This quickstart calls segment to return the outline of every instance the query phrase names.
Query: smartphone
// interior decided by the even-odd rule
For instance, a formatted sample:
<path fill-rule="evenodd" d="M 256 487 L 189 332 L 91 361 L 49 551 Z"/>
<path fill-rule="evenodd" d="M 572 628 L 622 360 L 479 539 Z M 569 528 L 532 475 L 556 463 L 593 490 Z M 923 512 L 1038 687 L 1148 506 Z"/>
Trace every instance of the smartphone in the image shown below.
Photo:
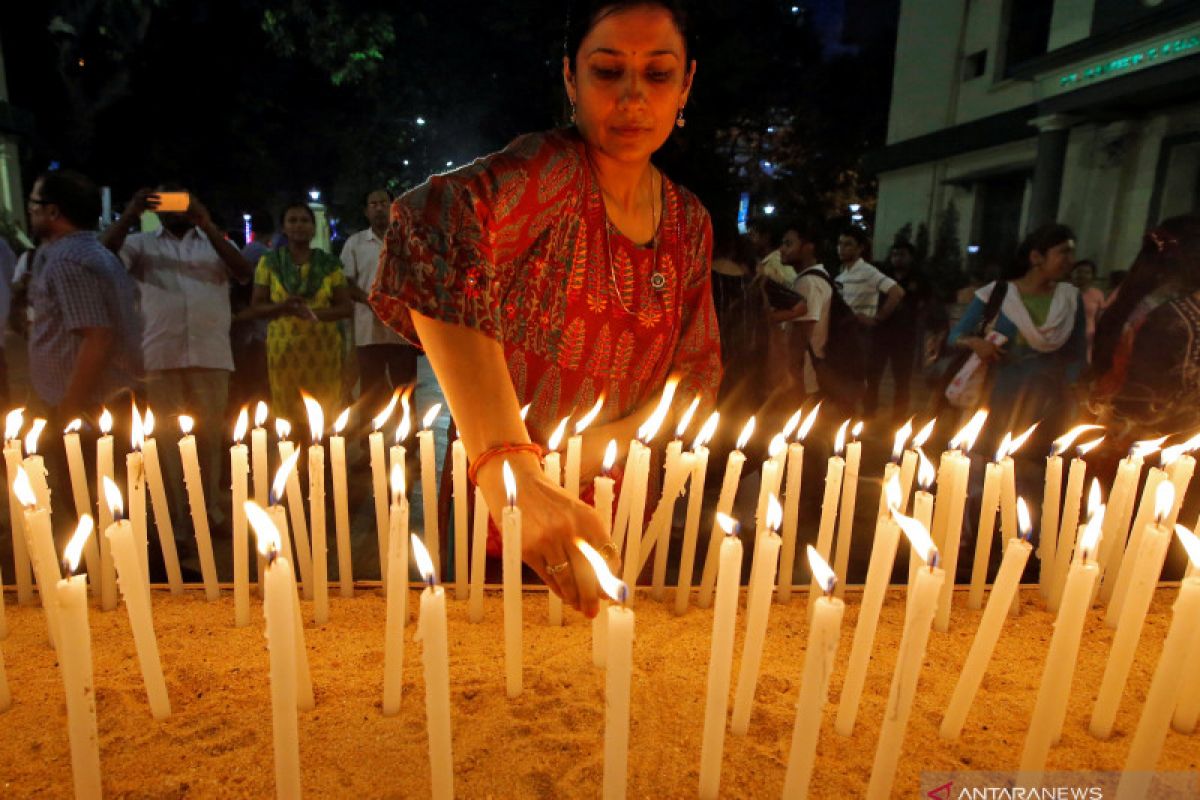
<path fill-rule="evenodd" d="M 190 195 L 186 192 L 162 192 L 155 194 L 159 202 L 155 212 L 168 212 L 183 213 L 187 211 L 190 205 Z"/>

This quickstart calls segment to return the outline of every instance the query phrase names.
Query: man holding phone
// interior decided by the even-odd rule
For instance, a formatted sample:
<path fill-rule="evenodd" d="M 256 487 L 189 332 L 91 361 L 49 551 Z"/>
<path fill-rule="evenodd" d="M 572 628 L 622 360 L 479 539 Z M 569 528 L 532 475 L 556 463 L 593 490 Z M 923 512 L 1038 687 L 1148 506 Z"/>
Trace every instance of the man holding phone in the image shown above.
<path fill-rule="evenodd" d="M 215 224 L 203 204 L 180 187 L 163 184 L 154 190 L 142 188 L 132 198 L 119 220 L 100 237 L 103 244 L 119 256 L 137 283 L 144 326 L 142 343 L 148 403 L 160 420 L 187 413 L 196 419 L 196 436 L 210 518 L 219 525 L 225 518 L 225 512 L 216 506 L 217 478 L 221 473 L 221 445 L 226 426 L 225 414 L 230 374 L 234 367 L 230 342 L 231 313 L 229 295 L 229 278 L 242 282 L 252 279 L 253 267 Z M 173 508 L 182 515 L 184 504 L 180 464 L 175 447 L 163 450 Z M 152 231 L 131 233 L 147 210 L 157 212 L 162 227 Z"/>

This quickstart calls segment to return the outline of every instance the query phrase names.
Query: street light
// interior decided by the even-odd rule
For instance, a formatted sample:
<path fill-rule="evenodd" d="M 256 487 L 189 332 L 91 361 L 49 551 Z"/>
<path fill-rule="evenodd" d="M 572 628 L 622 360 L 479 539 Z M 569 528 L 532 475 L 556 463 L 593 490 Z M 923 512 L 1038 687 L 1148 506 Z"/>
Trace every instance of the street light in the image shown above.
<path fill-rule="evenodd" d="M 308 193 L 310 198 L 312 202 L 316 203 L 320 201 L 321 197 L 321 192 L 314 187 Z"/>
<path fill-rule="evenodd" d="M 415 123 L 419 126 L 423 126 L 426 124 L 426 120 L 422 116 L 418 116 L 415 120 Z"/>
<path fill-rule="evenodd" d="M 776 208 L 774 204 L 769 203 L 763 206 L 763 213 L 768 216 L 774 215 Z"/>

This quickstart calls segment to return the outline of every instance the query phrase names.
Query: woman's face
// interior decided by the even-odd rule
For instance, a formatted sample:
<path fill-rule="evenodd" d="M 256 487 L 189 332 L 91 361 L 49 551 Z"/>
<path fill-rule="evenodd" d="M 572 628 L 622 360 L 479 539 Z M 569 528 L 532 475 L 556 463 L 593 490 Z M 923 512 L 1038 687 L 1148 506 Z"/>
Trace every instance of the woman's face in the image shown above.
<path fill-rule="evenodd" d="M 1050 248 L 1044 252 L 1033 250 L 1030 255 L 1031 266 L 1040 269 L 1047 278 L 1054 281 L 1062 281 L 1070 274 L 1074 266 L 1075 244 L 1074 240 L 1068 240 Z"/>
<path fill-rule="evenodd" d="M 573 65 L 569 57 L 564 57 L 564 79 L 569 97 L 576 110 L 576 125 L 587 142 L 606 156 L 624 162 L 644 161 L 666 141 L 687 99 L 695 69 L 695 62 L 687 63 L 684 41 L 669 11 L 653 6 L 641 6 L 610 14 L 602 18 L 583 39 Z"/>
<path fill-rule="evenodd" d="M 309 244 L 313 238 L 315 233 L 315 226 L 310 215 L 300 208 L 293 208 L 287 210 L 283 220 L 283 232 L 289 242 L 297 244 Z"/>

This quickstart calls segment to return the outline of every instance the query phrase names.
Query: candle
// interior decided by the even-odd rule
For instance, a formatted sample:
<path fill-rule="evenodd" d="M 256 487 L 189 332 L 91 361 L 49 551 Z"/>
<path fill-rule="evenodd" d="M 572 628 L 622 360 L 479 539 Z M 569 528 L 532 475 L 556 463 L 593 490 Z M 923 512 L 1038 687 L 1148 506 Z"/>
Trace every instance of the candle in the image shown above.
<path fill-rule="evenodd" d="M 47 623 L 48 638 L 51 644 L 57 648 L 59 639 L 58 607 L 54 600 L 53 588 L 61 578 L 53 540 L 49 512 L 44 506 L 39 505 L 27 473 L 23 467 L 19 467 L 12 487 L 16 500 L 24 509 L 24 525 L 29 553 Z"/>
<path fill-rule="evenodd" d="M 706 445 L 715 433 L 719 420 L 719 412 L 713 412 L 703 425 L 692 445 L 692 461 L 687 508 L 675 597 L 674 613 L 679 616 L 686 612 L 690 599 L 700 516 L 702 511 L 709 455 Z M 595 490 L 598 499 L 600 490 L 598 483 Z M 608 499 L 611 504 L 611 488 Z M 600 510 L 599 498 L 596 509 Z"/>
<path fill-rule="evenodd" d="M 604 534 L 611 539 L 613 520 L 613 504 L 614 480 L 609 476 L 617 455 L 617 444 L 615 439 L 610 439 L 605 451 L 601 474 L 593 480 L 595 508 L 599 516 Z M 607 653 L 607 601 L 601 598 L 600 603 L 600 612 L 592 619 L 592 653 L 594 667 L 605 668 Z"/>
<path fill-rule="evenodd" d="M 682 438 L 700 401 L 698 395 L 682 416 L 675 431 L 675 438 L 668 444 L 662 495 L 651 520 L 642 548 L 642 561 L 646 560 L 651 549 L 656 553 L 652 575 L 652 598 L 661 601 L 665 596 L 666 573 L 675 508 L 679 495 L 683 492 L 688 479 L 692 474 L 694 463 L 694 453 L 682 453 Z"/>
<path fill-rule="evenodd" d="M 945 739 L 957 739 L 991 660 L 1006 617 L 1005 612 L 1017 595 L 1020 579 L 1032 550 L 1029 541 L 1032 529 L 1028 510 L 1023 499 L 1018 498 L 1017 507 L 1020 537 L 1009 539 L 1001 565 L 967 657 L 961 670 L 940 728 L 940 736 Z"/>
<path fill-rule="evenodd" d="M 707 678 L 707 687 L 700 770 L 700 797 L 704 800 L 715 800 L 718 795 L 732 665 L 732 660 L 743 552 L 737 522 L 722 512 L 717 512 L 717 524 L 725 533 L 720 546 L 716 594 Z"/>
<path fill-rule="evenodd" d="M 881 487 L 886 486 L 893 472 L 897 475 L 900 481 L 901 501 L 900 512 L 905 513 L 917 463 L 915 451 L 905 447 L 913 431 L 913 420 L 911 417 L 894 435 L 891 459 L 886 465 Z M 885 498 L 885 492 L 881 491 L 877 515 L 882 516 L 887 513 Z"/>
<path fill-rule="evenodd" d="M 823 560 L 828 561 L 831 554 L 834 527 L 837 520 L 837 512 L 843 481 L 845 461 L 842 455 L 845 448 L 845 439 L 850 420 L 846 420 L 840 427 L 836 435 L 833 455 L 828 459 L 825 486 L 816 549 Z M 815 575 L 811 579 L 809 594 L 809 610 L 811 618 L 812 607 L 819 596 L 819 588 Z"/>
<path fill-rule="evenodd" d="M 1141 551 L 1145 534 L 1155 515 L 1155 502 L 1159 487 L 1168 482 L 1166 472 L 1157 468 L 1153 468 L 1148 471 L 1141 500 L 1126 547 L 1126 556 L 1122 557 L 1118 571 L 1115 577 L 1115 583 L 1105 617 L 1106 626 L 1116 628 L 1121 617 L 1123 607 L 1133 576 L 1136 571 L 1136 557 Z"/>
<path fill-rule="evenodd" d="M 456 598 L 460 601 L 468 600 L 469 572 L 468 565 L 469 557 L 468 480 L 465 448 L 460 438 L 456 438 L 452 445 L 452 477 L 453 483 L 455 551 L 455 570 Z"/>
<path fill-rule="evenodd" d="M 147 590 L 149 592 L 148 543 L 145 470 L 142 451 L 144 439 L 141 417 L 134 403 L 131 415 L 131 452 L 126 454 L 127 482 L 127 491 L 129 503 L 129 512 L 128 517 L 131 523 L 135 543 Z"/>
<path fill-rule="evenodd" d="M 948 488 L 946 515 L 942 518 L 943 528 L 943 537 L 938 544 L 941 548 L 940 558 L 944 558 L 943 569 L 947 577 L 941 583 L 935 627 L 940 633 L 948 631 L 952 604 L 954 580 L 957 564 L 970 464 L 967 454 L 971 449 L 987 417 L 987 411 L 980 409 L 950 443 L 950 449 L 943 457 L 943 463 L 949 470 L 948 481 L 944 484 L 939 474 L 937 503 L 935 507 L 935 525 L 939 507 L 942 507 L 942 493 Z"/>
<path fill-rule="evenodd" d="M 310 425 L 311 443 L 308 450 L 310 519 L 311 523 L 311 554 L 313 562 L 314 606 L 314 619 L 317 624 L 326 624 L 329 619 L 327 536 L 325 517 L 325 466 L 324 449 L 321 443 L 324 430 L 323 410 L 318 402 L 308 394 L 302 393 Z"/>
<path fill-rule="evenodd" d="M 300 574 L 300 584 L 305 600 L 314 599 L 314 587 L 313 570 L 305 508 L 297 469 L 287 470 L 286 485 L 272 497 L 269 489 L 268 500 L 274 504 L 279 504 L 285 495 L 291 522 L 292 538 L 295 542 L 296 561 Z M 293 455 L 299 452 L 290 440 L 291 426 L 289 420 L 277 418 L 275 424 L 278 439 L 277 448 L 281 464 L 293 459 Z M 285 558 L 289 552 L 287 535 L 280 535 Z M 260 569 L 265 571 L 266 559 L 259 554 L 258 561 Z"/>
<path fill-rule="evenodd" d="M 1190 680 L 1184 682 L 1180 687 L 1171 726 L 1177 731 L 1186 735 L 1194 732 L 1200 719 L 1200 681 Z M 1200 625 L 1193 632 L 1186 658 L 1186 664 L 1200 663 Z M 1190 573 L 1183 583 L 1190 586 L 1193 579 L 1200 578 L 1200 560 L 1192 555 Z"/>
<path fill-rule="evenodd" d="M 783 794 L 785 798 L 807 798 L 814 765 L 821 723 L 828 696 L 828 689 L 840 640 L 845 607 L 842 600 L 830 597 L 837 577 L 810 544 L 807 549 L 811 570 L 823 587 L 824 595 L 814 603 L 812 624 L 809 630 L 796 715 L 787 763 Z"/>
<path fill-rule="evenodd" d="M 743 451 L 753 433 L 755 426 L 755 417 L 751 416 L 740 433 L 734 450 L 729 454 L 716 509 L 718 513 L 729 515 L 732 511 L 745 458 Z M 718 553 L 722 540 L 719 525 L 714 521 L 710 534 L 697 603 L 700 608 L 707 608 L 711 606 L 718 565 Z"/>
<path fill-rule="evenodd" d="M 486 552 L 489 515 L 485 499 L 480 488 L 476 486 L 474 492 L 474 500 L 473 541 L 471 553 L 471 579 L 469 605 L 469 619 L 471 623 L 479 624 L 483 618 L 484 581 L 486 570 L 487 550 Z"/>
<path fill-rule="evenodd" d="M 269 502 L 269 460 L 267 446 L 267 430 L 263 427 L 268 415 L 268 408 L 265 402 L 260 400 L 256 405 L 254 419 L 254 427 L 251 433 L 251 447 L 254 501 L 264 508 Z"/>
<path fill-rule="evenodd" d="M 147 484 L 154 513 L 155 525 L 171 592 L 175 596 L 182 596 L 184 588 L 179 560 L 156 440 L 152 435 L 154 430 L 155 420 L 152 410 L 148 408 L 142 420 L 143 436 L 142 452 Z"/>
<path fill-rule="evenodd" d="M 1184 443 L 1164 450 L 1162 463 L 1165 465 L 1167 474 L 1175 490 L 1175 502 L 1166 521 L 1168 528 L 1173 529 L 1175 525 L 1189 486 L 1195 471 L 1196 463 L 1195 458 L 1188 454 L 1194 447 L 1199 438 L 1194 438 Z"/>
<path fill-rule="evenodd" d="M 1077 457 L 1072 460 L 1069 468 L 1066 492 L 1061 520 L 1058 530 L 1058 538 L 1055 555 L 1055 569 L 1047 606 L 1049 610 L 1056 611 L 1060 602 L 1068 569 L 1072 561 L 1072 554 L 1075 544 L 1074 540 L 1079 520 L 1082 495 L 1087 465 L 1083 457 L 1102 441 L 1103 437 L 1089 443 L 1080 445 L 1077 450 Z"/>
<path fill-rule="evenodd" d="M 630 718 L 630 695 L 632 672 L 632 652 L 635 622 L 634 612 L 624 605 L 629 593 L 627 586 L 611 574 L 603 557 L 585 541 L 577 540 L 576 544 L 592 566 L 602 589 L 616 603 L 606 608 L 608 641 L 606 657 L 604 769 L 602 796 L 605 800 L 620 800 L 626 796 Z"/>
<path fill-rule="evenodd" d="M 112 428 L 113 421 L 111 413 L 105 408 L 100 415 L 99 424 L 101 435 L 97 441 L 97 489 L 98 511 L 98 530 L 106 531 L 113 521 L 108 504 L 101 500 L 105 497 L 104 490 L 104 479 L 115 480 Z M 100 581 L 101 585 L 101 606 L 103 610 L 115 610 L 117 600 L 116 579 L 110 543 L 107 536 L 101 536 L 99 542 L 101 565 Z"/>
<path fill-rule="evenodd" d="M 195 438 L 192 434 L 193 420 L 190 416 L 180 414 L 179 423 L 183 436 L 179 441 L 179 448 L 194 529 L 206 596 L 209 601 L 217 600 L 219 593 L 215 563 L 205 501 L 201 479 Z"/>
<path fill-rule="evenodd" d="M 264 612 L 270 660 L 270 680 L 276 792 L 277 798 L 299 798 L 301 794 L 297 708 L 297 675 L 295 634 L 298 621 L 294 619 L 294 604 L 297 596 L 292 567 L 280 552 L 281 538 L 271 519 L 257 504 L 248 503 L 246 507 L 247 516 L 255 532 L 259 551 L 268 561 L 264 585 Z"/>
<path fill-rule="evenodd" d="M 919 477 L 920 452 L 930 437 L 937 421 L 936 417 L 929 420 L 912 439 L 911 443 L 902 460 L 900 474 L 902 495 L 904 506 L 901 511 L 907 513 L 908 502 L 911 492 L 914 477 Z"/>
<path fill-rule="evenodd" d="M 87 541 L 94 527 L 92 517 L 85 513 L 80 515 L 78 526 L 64 553 L 63 564 L 65 577 L 57 582 L 55 601 L 58 607 L 61 636 L 58 656 L 65 691 L 74 793 L 77 798 L 99 798 L 102 794 L 90 629 L 87 614 L 86 575 L 74 575 Z"/>
<path fill-rule="evenodd" d="M 861 457 L 861 443 L 858 439 L 864 424 L 859 420 L 851 431 L 852 440 L 846 447 L 845 465 L 834 567 L 835 574 L 842 576 L 835 589 L 838 597 L 843 595 L 853 532 L 858 480 Z"/>
<path fill-rule="evenodd" d="M 346 469 L 345 440 L 342 433 L 348 421 L 350 408 L 345 408 L 335 421 L 333 428 L 334 432 L 330 439 L 331 474 L 333 485 L 335 520 L 335 536 L 336 540 L 340 594 L 347 599 L 354 596 L 353 569 L 349 519 L 348 492 Z"/>
<path fill-rule="evenodd" d="M 926 530 L 913 519 L 894 513 L 896 520 L 912 545 L 921 553 L 929 568 L 919 570 L 914 590 L 913 611 L 906 617 L 879 737 L 876 754 L 866 795 L 869 800 L 883 800 L 890 797 L 926 649 L 932 623 L 946 576 L 937 566 L 938 552 Z"/>
<path fill-rule="evenodd" d="M 934 499 L 929 489 L 934 485 L 936 473 L 932 464 L 922 450 L 918 448 L 919 465 L 918 470 L 918 482 L 919 490 L 914 494 L 913 517 L 929 531 L 932 527 Z M 906 586 L 906 613 L 911 613 L 916 575 L 922 557 L 909 545 L 908 580 Z"/>
<path fill-rule="evenodd" d="M 978 609 L 982 607 L 984 591 L 996 518 L 1000 503 L 1000 493 L 1003 471 L 1001 464 L 1006 456 L 1006 449 L 1010 443 L 1010 435 L 1006 433 L 1003 439 L 994 461 L 986 465 L 982 496 L 980 517 L 977 532 L 973 565 L 967 608 Z"/>
<path fill-rule="evenodd" d="M 1101 508 L 1089 520 L 1080 539 L 1078 551 L 1069 571 L 1062 595 L 1032 717 L 1021 756 L 1020 769 L 1021 773 L 1041 773 L 1044 769 L 1049 749 L 1060 737 L 1076 665 L 1079 645 L 1088 608 L 1099 571 L 1094 557 L 1100 534 L 1104 513 Z"/>
<path fill-rule="evenodd" d="M 569 417 L 564 417 L 554 431 L 548 441 L 548 451 L 545 455 L 543 462 L 543 469 L 547 480 L 556 486 L 561 487 L 561 458 L 557 450 L 564 436 Z M 563 606 L 561 597 L 552 590 L 547 592 L 548 600 L 548 624 L 552 626 L 562 626 L 562 620 Z"/>
<path fill-rule="evenodd" d="M 785 604 L 789 602 L 793 586 L 793 576 L 803 469 L 804 449 L 803 442 L 813 425 L 820 408 L 819 402 L 809 413 L 798 430 L 794 441 L 788 445 L 786 468 L 786 489 L 782 540 L 778 583 L 776 599 L 780 603 Z"/>
<path fill-rule="evenodd" d="M 230 449 L 232 513 L 233 561 L 235 613 L 235 627 L 243 627 L 249 624 L 249 579 L 248 526 L 244 507 L 248 497 L 249 456 L 247 446 L 243 442 L 248 425 L 248 410 L 244 405 L 237 418 L 233 434 L 233 444 Z"/>
<path fill-rule="evenodd" d="M 298 710 L 310 710 L 315 707 L 315 703 L 305 641 L 299 597 L 293 586 L 292 597 L 294 629 L 293 637 L 296 661 L 297 704 Z M 269 495 L 276 501 L 265 510 L 279 537 L 280 542 L 279 555 L 290 564 L 292 553 L 289 542 L 287 517 L 284 510 L 278 503 L 289 475 L 294 471 L 300 455 L 295 452 L 290 459 L 282 463 L 276 472 Z"/>
<path fill-rule="evenodd" d="M 509 699 L 519 696 L 523 687 L 522 670 L 523 654 L 521 562 L 522 544 L 522 512 L 516 505 L 516 490 L 515 477 L 506 460 L 502 468 L 508 503 L 502 512 L 503 581 L 506 689 Z"/>
<path fill-rule="evenodd" d="M 1172 609 L 1172 618 L 1133 738 L 1122 775 L 1118 796 L 1145 797 L 1150 795 L 1147 790 L 1132 792 L 1135 787 L 1148 787 L 1148 780 L 1156 767 L 1171 721 L 1177 698 L 1183 685 L 1197 683 L 1194 676 L 1188 676 L 1187 670 L 1195 665 L 1186 659 L 1193 641 L 1200 641 L 1200 577 L 1192 577 L 1184 580 Z M 1175 525 L 1175 530 L 1192 564 L 1200 564 L 1200 540 L 1184 527 Z"/>
<path fill-rule="evenodd" d="M 51 516 L 53 512 L 51 502 L 46 470 L 43 457 L 37 453 L 37 447 L 41 432 L 46 424 L 46 420 L 41 418 L 35 418 L 24 439 L 26 456 L 22 463 L 27 473 L 37 500 L 37 505 L 46 509 Z"/>
<path fill-rule="evenodd" d="M 9 514 L 14 566 L 18 603 L 27 606 L 33 602 L 31 562 L 27 549 L 24 528 L 24 514 L 12 490 L 22 458 L 21 443 L 17 437 L 23 424 L 23 409 L 19 408 L 9 412 L 6 417 L 4 453 L 7 473 L 7 483 L 9 490 Z"/>
<path fill-rule="evenodd" d="M 739 669 L 731 726 L 731 731 L 739 736 L 748 734 L 749 723 L 760 667 L 771 603 L 770 596 L 774 588 L 778 558 L 781 542 L 778 532 L 782 519 L 782 509 L 773 494 L 769 499 L 767 515 L 767 529 L 756 541 L 755 561 L 759 563 L 759 571 L 750 585 L 747 609 L 747 625 L 742 657 Z"/>
<path fill-rule="evenodd" d="M 862 602 L 852 642 L 849 661 L 841 695 L 835 728 L 840 735 L 849 736 L 853 731 L 874 644 L 880 614 L 894 565 L 900 531 L 892 516 L 898 509 L 901 499 L 899 479 L 896 474 L 883 489 L 891 513 L 877 522 Z"/>
<path fill-rule="evenodd" d="M 1160 577 L 1171 539 L 1171 529 L 1166 526 L 1175 502 L 1175 490 L 1171 481 L 1163 481 L 1155 491 L 1155 518 L 1145 529 L 1135 562 L 1089 727 L 1093 736 L 1104 740 L 1111 735 L 1120 701 L 1136 654 L 1137 646 L 1147 613 Z"/>
<path fill-rule="evenodd" d="M 393 465 L 390 479 L 392 494 L 389 525 L 388 558 L 391 562 L 387 580 L 390 585 L 386 594 L 386 611 L 384 677 L 382 712 L 384 716 L 393 716 L 399 713 L 401 701 L 404 648 L 404 629 L 407 623 L 407 598 L 409 505 L 406 498 L 403 472 L 397 465 Z"/>
<path fill-rule="evenodd" d="M 564 483 L 564 488 L 574 497 L 578 497 L 580 489 L 580 471 L 582 444 L 582 434 L 598 416 L 605 403 L 605 395 L 601 394 L 590 411 L 577 421 L 573 428 L 574 434 L 568 439 Z"/>
<path fill-rule="evenodd" d="M 1101 573 L 1099 599 L 1101 603 L 1107 604 L 1111 601 L 1124 557 L 1137 495 L 1144 458 L 1156 451 L 1166 437 L 1135 443 L 1126 457 L 1120 463 L 1110 496 L 1101 546 L 1100 559 Z"/>
<path fill-rule="evenodd" d="M 372 421 L 373 429 L 368 437 L 376 526 L 381 585 L 385 594 L 388 586 L 387 574 L 388 562 L 387 552 L 390 533 L 388 498 L 388 473 L 386 465 L 382 428 L 394 411 L 404 389 L 396 387 L 388 404 Z"/>
<path fill-rule="evenodd" d="M 762 466 L 758 509 L 755 516 L 756 528 L 755 541 L 765 534 L 767 527 L 767 499 L 772 496 L 778 497 L 787 447 L 786 439 L 781 433 L 772 438 L 768 447 L 768 457 Z M 750 577 L 750 584 L 755 583 L 755 577 L 760 569 L 757 557 L 759 550 L 755 548 L 752 558 Z"/>
<path fill-rule="evenodd" d="M 441 402 L 430 407 L 423 418 L 422 430 L 417 435 L 420 455 L 423 525 L 435 570 L 440 571 L 440 533 L 438 513 L 438 491 L 433 424 L 441 410 Z"/>
<path fill-rule="evenodd" d="M 420 572 L 427 584 L 420 597 L 419 629 L 423 645 L 422 654 L 426 694 L 426 716 L 432 788 L 432 797 L 436 800 L 445 800 L 454 796 L 450 711 L 448 639 L 444 588 L 438 585 L 430 555 L 416 535 L 411 534 L 412 550 Z"/>
<path fill-rule="evenodd" d="M 1010 441 L 1003 458 L 999 462 L 1002 474 L 1001 479 L 1000 501 L 1001 507 L 1001 530 L 1006 540 L 1017 538 L 1020 534 L 1018 526 L 1016 502 L 1017 502 L 1014 459 L 1012 457 L 1024 444 L 1038 427 L 1040 423 L 1034 423 L 1020 435 Z"/>
<path fill-rule="evenodd" d="M 1050 597 L 1056 560 L 1056 544 L 1058 536 L 1062 485 L 1062 455 L 1083 432 L 1101 427 L 1096 425 L 1078 425 L 1053 442 L 1050 455 L 1046 459 L 1046 477 L 1044 487 L 1038 554 L 1040 560 L 1039 579 L 1039 586 L 1044 597 Z M 1113 513 L 1114 507 L 1110 502 L 1109 515 Z M 1103 537 L 1107 540 L 1109 534 L 1105 533 Z"/>
<path fill-rule="evenodd" d="M 623 579 L 630 590 L 625 602 L 632 607 L 635 598 L 637 578 L 642 568 L 642 539 L 651 455 L 649 444 L 665 420 L 678 384 L 678 378 L 671 378 L 666 382 L 657 407 L 637 431 L 636 438 L 630 442 L 630 457 L 634 466 L 624 480 L 622 494 L 628 489 L 631 493 L 628 509 L 629 515 Z"/>
<path fill-rule="evenodd" d="M 153 626 L 151 604 L 143 582 L 130 523 L 122 517 L 122 499 L 119 487 L 109 478 L 104 485 L 104 496 L 110 509 L 113 521 L 104 534 L 109 540 L 122 597 L 125 601 L 130 625 L 152 715 L 157 720 L 165 720 L 172 712 L 163 675 L 157 642 Z"/>
<path fill-rule="evenodd" d="M 84 462 L 79 432 L 82 427 L 82 419 L 76 418 L 69 423 L 64 431 L 64 447 L 67 457 L 69 474 L 76 514 L 80 519 L 85 515 L 92 516 L 92 509 L 86 467 Z M 83 554 L 87 572 L 83 580 L 90 582 L 93 594 L 99 594 L 99 583 L 90 577 L 100 575 L 99 551 L 96 538 L 88 536 L 85 542 Z M 14 537 L 19 532 L 13 527 Z"/>

